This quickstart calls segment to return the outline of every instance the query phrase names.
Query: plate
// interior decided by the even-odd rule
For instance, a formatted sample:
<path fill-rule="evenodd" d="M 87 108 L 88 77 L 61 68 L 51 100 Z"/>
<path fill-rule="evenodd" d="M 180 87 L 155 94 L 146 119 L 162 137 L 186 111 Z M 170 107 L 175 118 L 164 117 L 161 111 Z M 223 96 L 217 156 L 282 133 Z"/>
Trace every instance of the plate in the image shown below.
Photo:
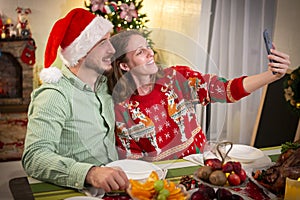
<path fill-rule="evenodd" d="M 252 162 L 242 162 L 242 166 L 245 170 L 247 173 L 247 171 L 251 171 L 259 169 L 264 169 L 264 168 L 272 166 L 274 164 L 269 156 L 265 155 L 264 156 L 260 158 L 255 160 Z"/>
<path fill-rule="evenodd" d="M 106 166 L 111 167 L 120 167 L 126 174 L 128 178 L 128 179 L 139 180 L 143 180 L 147 179 L 152 171 L 156 171 L 160 179 L 162 179 L 164 174 L 161 168 L 160 168 L 156 165 L 145 161 L 139 160 L 126 159 L 122 160 L 118 160 L 107 164 Z"/>
<path fill-rule="evenodd" d="M 252 162 L 263 157 L 264 155 L 264 153 L 260 150 L 254 147 L 246 145 L 240 144 L 233 144 L 231 151 L 228 154 L 229 157 L 234 160 L 241 162 Z M 231 146 L 226 146 L 226 150 L 228 150 L 230 147 Z"/>
<path fill-rule="evenodd" d="M 261 184 L 255 179 L 254 178 L 252 175 L 252 172 L 247 172 L 247 175 L 251 181 L 261 189 L 270 199 L 275 199 L 273 200 L 277 199 L 277 196 L 273 193 L 267 188 Z M 265 170 L 268 168 L 264 168 Z"/>

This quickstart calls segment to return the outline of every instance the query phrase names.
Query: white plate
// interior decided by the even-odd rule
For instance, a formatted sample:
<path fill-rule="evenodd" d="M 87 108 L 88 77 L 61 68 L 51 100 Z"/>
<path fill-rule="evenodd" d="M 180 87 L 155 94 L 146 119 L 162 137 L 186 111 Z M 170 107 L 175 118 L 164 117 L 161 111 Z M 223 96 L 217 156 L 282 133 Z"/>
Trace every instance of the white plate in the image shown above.
<path fill-rule="evenodd" d="M 160 179 L 162 178 L 164 174 L 161 168 L 151 163 L 145 161 L 137 160 L 126 159 L 122 160 L 118 160 L 107 164 L 106 166 L 111 167 L 117 166 L 123 169 L 129 179 L 138 180 L 143 180 L 147 179 L 152 171 L 156 171 Z"/>
<path fill-rule="evenodd" d="M 260 150 L 254 147 L 246 145 L 240 144 L 233 144 L 231 151 L 228 154 L 229 157 L 234 160 L 242 162 L 252 162 L 263 157 L 264 155 L 264 153 Z M 226 150 L 228 150 L 230 146 L 226 146 Z"/>

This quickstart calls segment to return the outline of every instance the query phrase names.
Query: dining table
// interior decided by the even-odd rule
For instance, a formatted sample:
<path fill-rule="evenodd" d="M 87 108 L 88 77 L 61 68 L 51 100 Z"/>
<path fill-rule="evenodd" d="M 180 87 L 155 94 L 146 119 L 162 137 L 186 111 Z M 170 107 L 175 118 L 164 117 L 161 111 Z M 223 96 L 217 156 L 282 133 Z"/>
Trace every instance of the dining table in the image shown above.
<path fill-rule="evenodd" d="M 58 186 L 53 184 L 44 182 L 34 179 L 30 177 L 18 177 L 10 180 L 9 185 L 11 192 L 15 200 L 29 200 L 33 199 L 38 200 L 63 200 L 71 197 L 82 196 L 87 196 L 88 194 L 80 190 Z M 184 159 L 179 159 L 159 161 L 153 163 L 163 170 L 165 173 L 163 178 L 178 184 L 183 176 L 193 177 L 194 172 L 204 164 L 191 159 Z M 273 194 L 269 192 L 264 188 L 259 186 L 258 184 L 254 184 L 257 188 L 252 189 L 253 191 L 249 193 L 247 198 L 252 199 L 258 199 L 255 195 L 262 193 L 259 197 L 261 199 L 280 199 Z M 264 155 L 268 157 L 272 163 L 276 162 L 280 154 L 281 150 L 281 146 L 270 147 L 260 148 Z M 124 192 L 120 192 L 116 195 L 108 194 L 109 198 L 101 197 L 104 199 L 123 199 L 119 197 L 123 195 L 125 200 L 125 196 L 130 197 Z M 255 166 L 251 167 L 251 163 L 244 166 L 249 170 L 254 170 Z M 241 189 L 238 188 L 235 190 L 236 194 L 246 192 Z"/>

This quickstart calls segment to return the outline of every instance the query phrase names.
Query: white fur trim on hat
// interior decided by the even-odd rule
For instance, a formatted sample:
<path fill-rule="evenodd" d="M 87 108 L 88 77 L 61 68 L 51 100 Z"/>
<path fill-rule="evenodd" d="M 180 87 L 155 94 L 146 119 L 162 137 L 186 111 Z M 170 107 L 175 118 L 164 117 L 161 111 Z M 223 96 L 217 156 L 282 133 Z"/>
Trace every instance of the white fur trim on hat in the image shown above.
<path fill-rule="evenodd" d="M 51 83 L 55 83 L 59 81 L 62 76 L 63 76 L 61 70 L 56 67 L 52 67 L 54 66 L 47 68 L 43 68 L 40 73 L 39 76 L 42 82 Z"/>
<path fill-rule="evenodd" d="M 112 30 L 113 26 L 110 21 L 107 20 L 102 17 L 98 16 L 92 20 L 80 34 L 70 45 L 60 51 L 60 56 L 64 63 L 67 67 L 71 67 L 76 65 L 80 59 L 87 55 L 87 54 L 103 37 L 106 34 Z"/>

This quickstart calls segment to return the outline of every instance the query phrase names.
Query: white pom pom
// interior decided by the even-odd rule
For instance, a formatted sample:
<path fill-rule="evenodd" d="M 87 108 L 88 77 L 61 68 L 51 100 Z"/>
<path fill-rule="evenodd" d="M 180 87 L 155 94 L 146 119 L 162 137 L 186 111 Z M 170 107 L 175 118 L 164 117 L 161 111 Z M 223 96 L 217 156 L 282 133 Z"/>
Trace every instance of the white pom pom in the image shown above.
<path fill-rule="evenodd" d="M 42 82 L 50 83 L 54 83 L 58 82 L 61 78 L 63 76 L 61 70 L 56 67 L 51 67 L 47 68 L 43 68 L 40 73 L 39 75 Z"/>

